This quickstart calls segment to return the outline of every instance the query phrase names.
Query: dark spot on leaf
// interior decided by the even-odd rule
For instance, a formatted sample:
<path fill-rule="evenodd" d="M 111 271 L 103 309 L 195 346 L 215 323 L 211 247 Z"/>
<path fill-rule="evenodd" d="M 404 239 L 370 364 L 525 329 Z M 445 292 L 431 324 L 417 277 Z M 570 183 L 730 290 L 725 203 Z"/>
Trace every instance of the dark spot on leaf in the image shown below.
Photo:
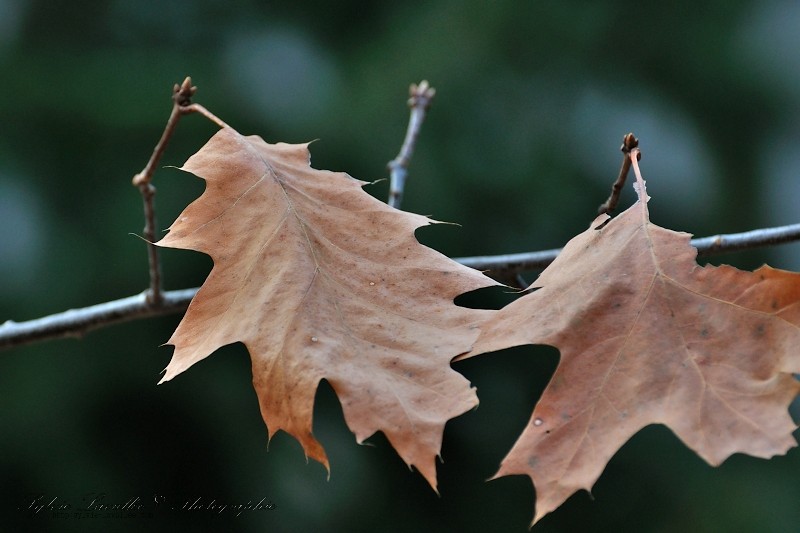
<path fill-rule="evenodd" d="M 604 228 L 604 227 L 613 219 L 609 218 L 599 225 L 594 228 L 596 230 L 600 230 Z"/>

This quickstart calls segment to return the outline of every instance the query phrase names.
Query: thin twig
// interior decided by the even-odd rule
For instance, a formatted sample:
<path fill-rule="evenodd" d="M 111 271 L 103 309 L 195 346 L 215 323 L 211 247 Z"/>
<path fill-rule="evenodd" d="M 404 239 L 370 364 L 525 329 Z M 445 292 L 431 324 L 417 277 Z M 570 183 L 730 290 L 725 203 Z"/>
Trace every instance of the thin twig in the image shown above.
<path fill-rule="evenodd" d="M 23 322 L 8 321 L 0 325 L 0 350 L 50 339 L 66 337 L 79 337 L 93 329 L 136 319 L 179 312 L 185 310 L 198 288 L 163 292 L 160 305 L 152 305 L 147 302 L 145 293 L 123 299 L 51 315 L 46 317 Z M 800 224 L 754 230 L 742 233 L 718 235 L 694 239 L 690 243 L 698 249 L 698 254 L 705 256 L 776 245 L 800 240 Z M 459 263 L 495 275 L 512 275 L 516 273 L 541 269 L 552 262 L 561 250 L 554 249 L 535 252 L 492 256 L 455 258 Z"/>
<path fill-rule="evenodd" d="M 491 275 L 503 273 L 511 274 L 542 269 L 551 263 L 561 251 L 561 248 L 513 254 L 507 254 L 488 256 L 477 256 L 454 258 L 454 260 L 464 265 Z"/>
<path fill-rule="evenodd" d="M 153 244 L 156 240 L 155 188 L 151 183 L 156 167 L 161 159 L 168 143 L 172 136 L 179 120 L 182 115 L 181 108 L 191 103 L 191 99 L 197 88 L 191 85 L 191 80 L 188 76 L 181 85 L 175 84 L 172 97 L 173 107 L 163 133 L 144 169 L 133 177 L 132 182 L 141 192 L 144 206 L 145 224 L 142 237 L 147 241 L 150 285 L 146 295 L 146 300 L 148 304 L 155 306 L 161 304 L 162 294 L 162 279 L 158 248 Z"/>
<path fill-rule="evenodd" d="M 157 226 L 155 208 L 155 198 L 156 188 L 149 182 L 143 182 L 138 186 L 142 195 L 144 209 L 145 223 L 143 231 L 143 239 L 147 242 L 148 256 L 148 263 L 150 283 L 149 289 L 146 292 L 147 298 L 147 302 L 152 305 L 159 305 L 161 302 L 163 289 L 162 276 L 158 248 L 153 244 L 156 240 L 156 231 Z"/>
<path fill-rule="evenodd" d="M 399 208 L 402 200 L 408 168 L 420 130 L 428 110 L 435 95 L 435 89 L 429 86 L 428 81 L 424 80 L 418 85 L 414 84 L 410 86 L 410 97 L 407 103 L 411 109 L 407 131 L 403 144 L 397 157 L 387 164 L 390 171 L 390 191 L 387 203 L 392 207 Z"/>
<path fill-rule="evenodd" d="M 788 243 L 800 240 L 800 223 L 779 227 L 759 229 L 733 234 L 723 234 L 700 238 L 692 239 L 691 243 L 698 251 L 698 255 L 705 256 L 710 256 L 750 249 Z"/>
<path fill-rule="evenodd" d="M 604 214 L 613 212 L 617 205 L 624 185 L 631 166 L 631 161 L 628 155 L 631 150 L 638 147 L 638 140 L 632 133 L 628 133 L 623 138 L 623 142 L 620 149 L 623 153 L 623 158 L 621 168 L 617 178 L 613 184 L 609 198 L 598 209 L 598 214 Z M 641 159 L 641 153 L 639 152 L 637 161 Z"/>
<path fill-rule="evenodd" d="M 187 76 L 181 85 L 175 84 L 173 88 L 173 96 L 172 94 L 173 107 L 162 135 L 145 167 L 140 173 L 136 174 L 132 180 L 133 186 L 139 186 L 145 183 L 150 183 L 156 168 L 172 136 L 182 114 L 185 114 L 181 109 L 191 105 L 191 99 L 198 89 L 191 84 L 191 78 Z"/>

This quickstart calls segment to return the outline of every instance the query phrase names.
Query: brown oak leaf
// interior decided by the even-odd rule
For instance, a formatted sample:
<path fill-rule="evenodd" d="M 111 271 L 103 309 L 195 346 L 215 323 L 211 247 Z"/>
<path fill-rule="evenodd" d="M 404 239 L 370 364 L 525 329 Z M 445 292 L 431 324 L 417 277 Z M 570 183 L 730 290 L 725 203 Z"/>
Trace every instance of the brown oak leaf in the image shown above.
<path fill-rule="evenodd" d="M 452 299 L 459 294 L 495 284 L 492 280 L 420 244 L 413 234 L 417 228 L 431 223 L 431 219 L 393 209 L 362 191 L 363 183 L 345 174 L 311 169 L 307 145 L 269 144 L 257 136 L 243 136 L 229 128 L 222 129 L 181 168 L 206 180 L 205 192 L 184 210 L 158 245 L 199 251 L 212 256 L 214 266 L 169 342 L 176 349 L 161 382 L 168 381 L 225 344 L 244 342 L 252 359 L 253 381 L 270 438 L 280 429 L 297 438 L 307 455 L 330 468 L 324 449 L 311 433 L 314 395 L 321 379 L 327 379 L 339 398 L 346 421 L 359 443 L 381 430 L 406 463 L 415 466 L 436 490 L 435 457 L 439 454 L 445 422 L 478 405 L 477 396 L 467 380 L 449 367 L 452 358 L 470 349 L 479 332 L 474 326 L 481 312 L 455 306 Z"/>
<path fill-rule="evenodd" d="M 463 357 L 523 344 L 548 344 L 560 349 L 560 362 L 520 437 L 503 461 L 495 477 L 517 474 L 529 475 L 536 490 L 536 509 L 532 525 L 581 488 L 589 491 L 614 453 L 641 428 L 651 424 L 664 424 L 707 462 L 716 466 L 736 452 L 766 458 L 783 453 L 797 444 L 791 433 L 797 428 L 786 410 L 800 388 L 792 373 L 800 372 L 800 275 L 763 266 L 754 272 L 741 271 L 729 266 L 699 266 L 688 236 L 650 224 L 644 183 L 633 155 L 639 201 L 616 219 L 601 214 L 588 230 L 572 239 L 526 294 L 488 320 L 473 351 Z"/>

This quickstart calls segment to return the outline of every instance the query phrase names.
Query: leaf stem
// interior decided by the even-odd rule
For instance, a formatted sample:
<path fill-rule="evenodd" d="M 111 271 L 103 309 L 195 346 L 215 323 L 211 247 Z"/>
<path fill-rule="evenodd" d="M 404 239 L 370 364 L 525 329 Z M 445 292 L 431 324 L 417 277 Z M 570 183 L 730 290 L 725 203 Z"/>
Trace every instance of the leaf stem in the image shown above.
<path fill-rule="evenodd" d="M 198 113 L 214 123 L 221 128 L 226 128 L 230 126 L 227 124 L 218 117 L 203 106 L 197 103 L 193 103 L 180 108 L 181 115 L 182 114 Z"/>

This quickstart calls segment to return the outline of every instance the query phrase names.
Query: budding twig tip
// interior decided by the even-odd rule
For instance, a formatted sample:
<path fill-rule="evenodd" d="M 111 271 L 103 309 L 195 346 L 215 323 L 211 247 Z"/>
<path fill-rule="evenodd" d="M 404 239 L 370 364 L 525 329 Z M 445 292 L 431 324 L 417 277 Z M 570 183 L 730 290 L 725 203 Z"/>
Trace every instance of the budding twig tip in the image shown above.
<path fill-rule="evenodd" d="M 197 91 L 197 87 L 192 85 L 191 77 L 187 76 L 180 85 L 175 84 L 173 88 L 173 102 L 180 107 L 185 107 L 191 105 L 191 99 Z"/>
<path fill-rule="evenodd" d="M 632 149 L 637 148 L 639 144 L 639 140 L 635 137 L 633 133 L 628 133 L 623 137 L 623 141 L 622 145 L 620 149 L 622 152 L 627 153 L 631 151 Z"/>
<path fill-rule="evenodd" d="M 409 90 L 410 97 L 408 101 L 409 107 L 426 109 L 430 107 L 432 100 L 436 94 L 436 90 L 430 86 L 427 80 L 423 80 L 418 85 L 411 83 Z"/>

